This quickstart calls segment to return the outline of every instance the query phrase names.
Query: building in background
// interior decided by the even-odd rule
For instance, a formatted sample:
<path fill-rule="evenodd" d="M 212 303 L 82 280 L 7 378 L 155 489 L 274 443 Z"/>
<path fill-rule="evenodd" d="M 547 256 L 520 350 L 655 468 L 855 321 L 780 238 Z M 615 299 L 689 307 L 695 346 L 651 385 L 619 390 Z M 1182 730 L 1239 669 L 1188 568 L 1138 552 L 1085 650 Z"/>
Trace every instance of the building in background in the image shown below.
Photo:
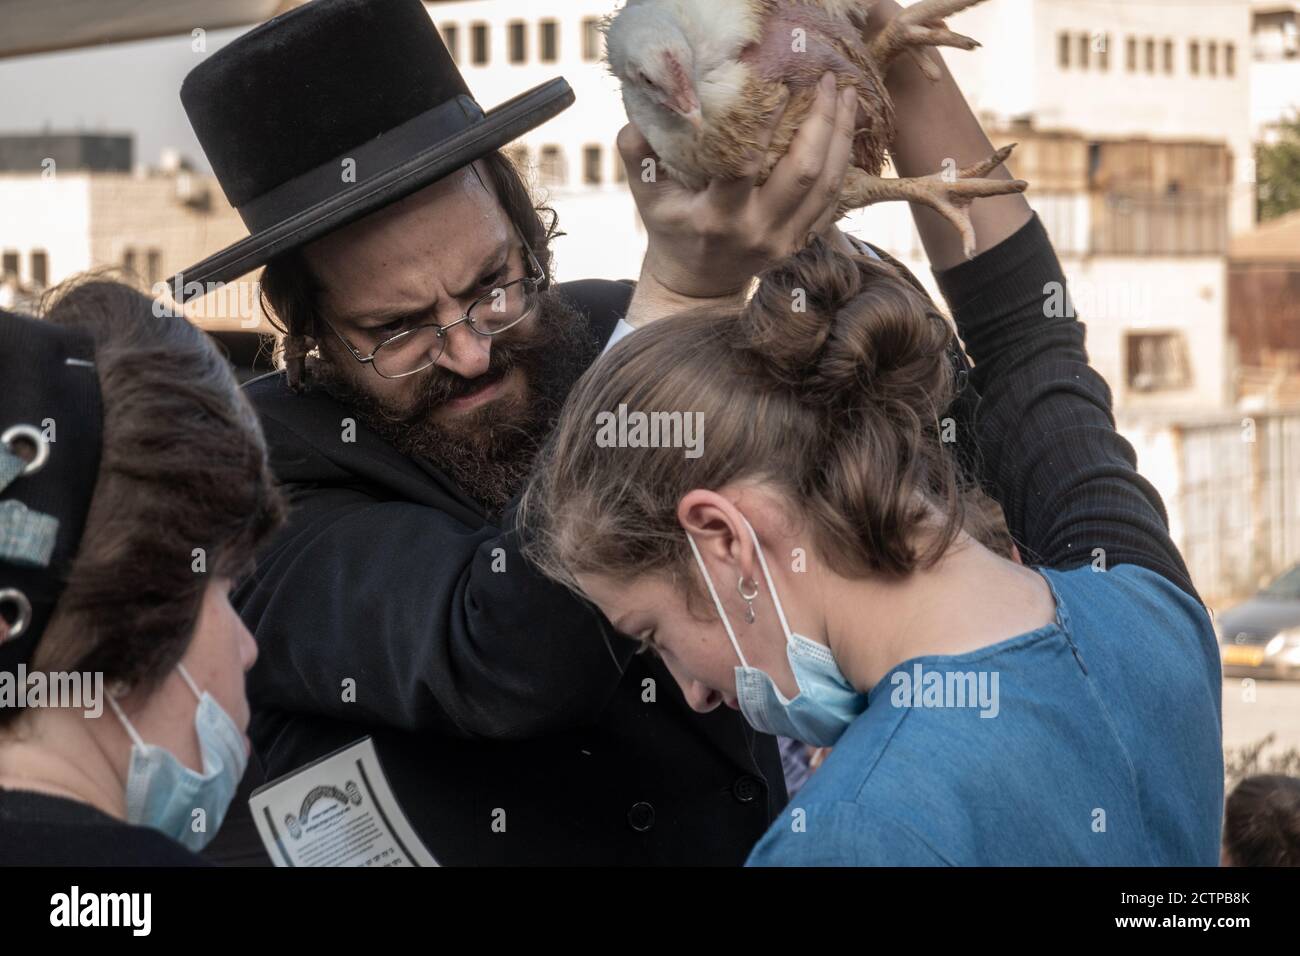
<path fill-rule="evenodd" d="M 1266 222 L 1250 232 L 1234 237 L 1231 248 L 1229 272 L 1229 332 L 1237 351 L 1239 372 L 1238 389 L 1239 402 L 1247 409 L 1286 406 L 1300 407 L 1300 209 L 1287 215 Z"/>
<path fill-rule="evenodd" d="M 53 133 L 0 135 L 0 307 L 32 311 L 44 290 L 86 270 L 111 269 L 114 276 L 147 290 L 182 269 L 248 234 L 212 176 L 195 172 L 173 151 L 166 152 L 155 169 L 135 165 L 130 134 Z M 185 313 L 219 340 L 241 367 L 251 367 L 264 350 L 259 333 L 269 331 L 258 310 L 252 282 L 232 284 L 227 291 L 196 301 Z"/>
<path fill-rule="evenodd" d="M 1090 357 L 1111 387 L 1117 409 L 1128 414 L 1220 410 L 1233 404 L 1233 355 L 1227 335 L 1227 256 L 1229 236 L 1254 226 L 1253 150 L 1249 117 L 1251 18 L 1248 7 L 1194 2 L 991 0 L 949 19 L 952 28 L 983 43 L 974 53 L 944 52 L 945 60 L 996 144 L 1022 143 L 1011 167 L 1031 184 L 1028 198 L 1052 236 L 1068 278 L 1078 313 L 1087 325 Z M 867 210 L 858 217 L 874 235 L 907 233 L 906 210 Z M 920 250 L 908 250 L 915 270 L 926 270 Z M 884 216 L 894 219 L 893 230 L 883 231 L 876 225 Z"/>
<path fill-rule="evenodd" d="M 1300 116 L 1300 2 L 1278 2 L 1274 0 L 1252 0 L 1253 20 L 1253 42 L 1251 72 L 1251 119 L 1254 138 L 1260 142 L 1272 142 L 1276 135 L 1275 125 L 1285 118 Z"/>
<path fill-rule="evenodd" d="M 563 76 L 575 90 L 576 103 L 557 117 L 524 135 L 507 150 L 528 173 L 533 184 L 558 213 L 565 234 L 554 246 L 557 273 L 560 278 L 636 278 L 645 246 L 645 233 L 625 182 L 625 170 L 615 145 L 616 134 L 626 121 L 617 82 L 603 64 L 604 48 L 601 22 L 615 10 L 615 0 L 570 0 L 548 5 L 506 0 L 457 0 L 425 4 L 479 104 L 488 109 L 554 76 Z"/>
<path fill-rule="evenodd" d="M 0 252 L 5 280 L 16 280 L 23 292 L 37 292 L 81 271 L 107 267 L 118 267 L 146 288 L 244 235 L 247 231 L 211 176 L 194 172 L 174 153 L 165 154 L 156 169 L 134 167 L 132 137 L 127 134 L 72 133 L 68 134 L 0 135 Z"/>

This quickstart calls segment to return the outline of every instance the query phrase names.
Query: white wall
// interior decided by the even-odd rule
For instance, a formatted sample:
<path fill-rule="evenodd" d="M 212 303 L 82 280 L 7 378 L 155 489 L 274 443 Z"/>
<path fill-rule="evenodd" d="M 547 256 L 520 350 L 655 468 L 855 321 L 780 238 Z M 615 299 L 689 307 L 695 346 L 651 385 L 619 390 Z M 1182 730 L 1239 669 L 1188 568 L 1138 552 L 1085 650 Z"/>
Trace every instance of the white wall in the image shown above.
<path fill-rule="evenodd" d="M 945 60 L 977 112 L 994 114 L 1001 122 L 1029 114 L 1039 128 L 1076 130 L 1088 137 L 1144 136 L 1228 143 L 1235 161 L 1231 227 L 1234 232 L 1250 229 L 1254 220 L 1250 107 L 1251 16 L 1248 4 L 1188 2 L 1130 3 L 1119 0 L 991 0 L 949 19 L 951 27 L 980 41 L 984 48 L 973 53 L 944 51 Z M 1110 35 L 1108 70 L 1100 71 L 1095 51 L 1087 69 L 1076 68 L 1078 35 Z M 1057 37 L 1063 30 L 1075 37 L 1069 69 L 1058 66 Z M 1201 40 L 1201 73 L 1193 76 L 1188 70 L 1188 41 Z M 1149 36 L 1157 42 L 1156 73 L 1146 74 L 1143 43 Z M 1207 74 L 1205 42 L 1213 40 L 1219 45 L 1217 76 Z M 1164 75 L 1161 45 L 1166 38 L 1174 42 L 1174 73 Z M 1127 71 L 1126 40 L 1131 35 L 1138 38 L 1137 72 Z M 1224 75 L 1224 43 L 1235 46 L 1235 76 Z"/>
<path fill-rule="evenodd" d="M 91 266 L 89 215 L 89 176 L 79 173 L 62 173 L 46 180 L 39 174 L 0 173 L 0 249 L 20 252 L 20 279 L 25 284 L 31 284 L 30 252 L 44 249 L 47 254 L 49 281 L 53 284 Z"/>
<path fill-rule="evenodd" d="M 1004 121 L 1010 118 L 1033 115 L 1040 109 L 1040 97 L 1035 85 L 1042 59 L 1054 57 L 1054 47 L 1042 48 L 1036 37 L 1038 30 L 1035 0 L 988 0 L 946 20 L 951 28 L 978 41 L 982 47 L 974 51 L 943 49 L 941 55 L 977 115 L 990 114 Z"/>
<path fill-rule="evenodd" d="M 1272 142 L 1276 140 L 1276 133 L 1267 127 L 1284 119 L 1300 117 L 1300 59 L 1257 61 L 1251 64 L 1251 119 L 1253 134 L 1257 140 Z"/>
<path fill-rule="evenodd" d="M 158 282 L 165 279 L 248 235 L 237 213 L 228 205 L 214 178 L 197 174 L 139 176 L 130 174 L 102 173 L 93 175 L 90 196 L 91 257 L 94 265 L 122 266 L 127 249 L 135 250 L 137 276 L 145 286 L 151 281 L 147 273 L 147 253 L 152 249 L 160 253 Z M 210 208 L 191 208 L 182 201 L 184 180 L 196 191 L 208 191 Z"/>
<path fill-rule="evenodd" d="M 567 185 L 538 189 L 559 214 L 561 229 L 569 234 L 555 244 L 557 278 L 563 280 L 586 277 L 607 278 L 636 278 L 646 244 L 626 185 L 614 183 L 616 163 L 621 165 L 615 145 L 616 133 L 626 122 L 617 82 L 601 63 L 583 60 L 583 19 L 588 17 L 605 18 L 615 10 L 614 0 L 571 0 L 546 8 L 513 0 L 464 0 L 426 5 L 435 24 L 457 23 L 459 66 L 476 100 L 486 109 L 557 76 L 563 76 L 575 90 L 575 104 L 555 118 L 520 138 L 535 163 L 541 146 L 560 145 L 567 165 Z M 551 17 L 559 22 L 559 60 L 554 64 L 539 62 L 540 20 Z M 527 56 L 525 65 L 510 64 L 507 46 L 507 24 L 514 19 L 526 22 Z M 490 56 L 486 66 L 473 66 L 470 56 L 470 26 L 478 21 L 489 25 Z M 596 144 L 602 148 L 602 186 L 582 184 L 583 147 Z"/>
<path fill-rule="evenodd" d="M 1139 471 L 1157 488 L 1168 512 L 1170 532 L 1202 597 L 1213 606 L 1243 599 L 1300 557 L 1300 413 L 1279 411 L 1247 416 L 1236 413 L 1186 417 L 1180 421 L 1120 417 L 1119 429 L 1135 448 Z"/>
<path fill-rule="evenodd" d="M 1079 318 L 1085 324 L 1090 361 L 1111 387 L 1116 404 L 1129 410 L 1216 409 L 1228 404 L 1226 310 L 1226 262 L 1218 257 L 1063 257 L 1062 263 Z M 1190 383 L 1187 389 L 1146 394 L 1127 389 L 1124 372 L 1124 333 L 1142 331 L 1174 331 L 1183 333 L 1190 365 Z"/>

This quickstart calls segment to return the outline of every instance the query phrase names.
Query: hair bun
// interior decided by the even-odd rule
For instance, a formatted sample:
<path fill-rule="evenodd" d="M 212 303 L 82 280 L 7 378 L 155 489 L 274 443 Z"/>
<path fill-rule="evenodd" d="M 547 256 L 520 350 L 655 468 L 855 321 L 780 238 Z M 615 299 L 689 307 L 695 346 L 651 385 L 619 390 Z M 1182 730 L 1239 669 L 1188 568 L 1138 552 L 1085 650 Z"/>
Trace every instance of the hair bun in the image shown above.
<path fill-rule="evenodd" d="M 744 348 L 751 350 L 776 383 L 787 388 L 806 404 L 844 410 L 872 404 L 901 402 L 918 413 L 942 401 L 945 406 L 951 387 L 951 369 L 946 352 L 952 333 L 931 302 L 886 263 L 864 255 L 847 255 L 834 249 L 819 236 L 806 247 L 761 274 L 758 289 L 742 313 L 737 327 Z"/>

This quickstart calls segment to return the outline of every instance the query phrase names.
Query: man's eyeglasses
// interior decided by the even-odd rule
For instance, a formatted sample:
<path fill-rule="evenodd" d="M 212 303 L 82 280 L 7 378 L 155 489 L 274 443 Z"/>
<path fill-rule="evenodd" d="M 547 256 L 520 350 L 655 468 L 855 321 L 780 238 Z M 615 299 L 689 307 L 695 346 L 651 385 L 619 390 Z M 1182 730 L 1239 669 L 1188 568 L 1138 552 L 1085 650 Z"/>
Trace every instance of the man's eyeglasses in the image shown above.
<path fill-rule="evenodd" d="M 445 352 L 448 332 L 463 322 L 475 333 L 487 337 L 499 334 L 517 325 L 537 312 L 541 302 L 541 291 L 547 280 L 547 274 L 528 245 L 520 236 L 528 274 L 504 283 L 475 300 L 460 318 L 445 325 L 429 323 L 400 331 L 381 342 L 366 356 L 330 324 L 326 322 L 357 362 L 372 365 L 380 377 L 398 379 L 424 371 L 437 363 Z"/>

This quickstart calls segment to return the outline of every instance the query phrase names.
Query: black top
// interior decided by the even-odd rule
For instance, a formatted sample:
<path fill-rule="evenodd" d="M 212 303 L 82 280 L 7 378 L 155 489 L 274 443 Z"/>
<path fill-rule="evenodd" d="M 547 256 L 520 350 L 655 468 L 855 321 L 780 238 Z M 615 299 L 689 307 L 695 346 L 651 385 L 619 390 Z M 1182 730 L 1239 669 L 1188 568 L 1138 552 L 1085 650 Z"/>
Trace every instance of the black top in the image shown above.
<path fill-rule="evenodd" d="M 1065 290 L 1065 277 L 1043 225 L 1036 216 L 1015 234 L 975 259 L 935 274 L 974 366 L 969 378 L 979 397 L 974 412 L 980 479 L 1002 506 L 1025 563 L 1065 570 L 1094 561 L 1096 548 L 1104 552 L 1105 568 L 1132 563 L 1157 572 L 1199 601 L 1184 562 L 1168 531 L 1166 514 L 1158 493 L 1136 470 L 1136 457 L 1130 444 L 1115 431 L 1109 386 L 1087 363 L 1084 326 L 1070 309 L 1049 307 Z"/>
<path fill-rule="evenodd" d="M 80 801 L 31 791 L 0 789 L 0 866 L 206 866 L 202 859 L 156 830 L 128 824 Z"/>

